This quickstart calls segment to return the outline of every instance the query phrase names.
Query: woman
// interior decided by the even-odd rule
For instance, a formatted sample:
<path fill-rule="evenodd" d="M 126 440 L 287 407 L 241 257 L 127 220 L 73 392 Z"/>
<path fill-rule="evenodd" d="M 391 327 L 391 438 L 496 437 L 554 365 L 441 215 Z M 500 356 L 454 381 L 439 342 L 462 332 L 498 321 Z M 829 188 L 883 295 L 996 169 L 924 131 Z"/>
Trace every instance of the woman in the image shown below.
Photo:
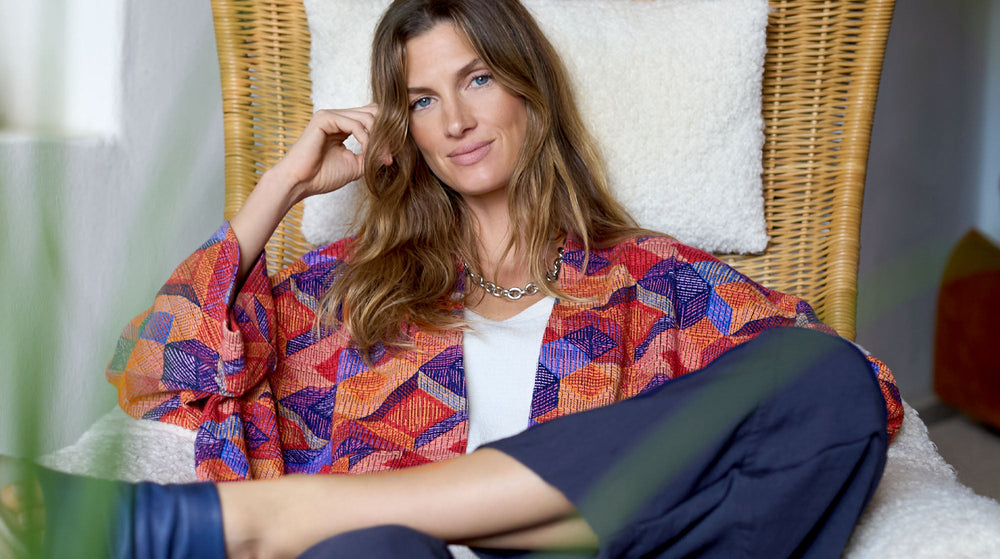
<path fill-rule="evenodd" d="M 824 331 L 805 302 L 762 288 L 704 253 L 638 229 L 609 193 L 596 152 L 578 116 L 561 63 L 531 17 L 516 0 L 396 0 L 377 26 L 372 57 L 373 105 L 317 113 L 286 157 L 265 174 L 239 213 L 177 270 L 149 310 L 127 326 L 108 372 L 126 412 L 197 429 L 196 469 L 203 480 L 278 479 L 217 485 L 163 491 L 152 485 L 138 485 L 132 518 L 158 499 L 202 504 L 163 541 L 196 541 L 192 549 L 279 556 L 334 556 L 447 556 L 446 541 L 493 549 L 574 548 L 611 556 L 756 555 L 837 555 L 880 476 L 887 438 L 901 422 L 901 407 L 888 369 L 833 336 L 783 325 Z M 267 279 L 262 247 L 290 206 L 309 195 L 331 191 L 363 176 L 368 189 L 359 235 L 314 251 L 272 279 Z M 357 156 L 342 146 L 352 134 L 364 150 Z M 356 476 L 280 476 L 293 473 L 350 473 Z"/>

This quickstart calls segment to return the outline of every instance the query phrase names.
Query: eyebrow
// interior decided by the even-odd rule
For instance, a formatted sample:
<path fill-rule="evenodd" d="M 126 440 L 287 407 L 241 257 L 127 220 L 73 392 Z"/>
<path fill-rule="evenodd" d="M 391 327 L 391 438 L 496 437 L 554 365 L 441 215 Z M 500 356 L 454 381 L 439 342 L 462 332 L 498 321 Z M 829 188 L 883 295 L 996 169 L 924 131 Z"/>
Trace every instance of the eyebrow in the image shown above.
<path fill-rule="evenodd" d="M 459 80 L 474 71 L 476 67 L 483 64 L 482 59 L 477 57 L 458 70 L 455 75 Z M 427 87 L 413 87 L 407 89 L 408 95 L 419 95 L 431 93 L 435 93 L 432 89 Z"/>

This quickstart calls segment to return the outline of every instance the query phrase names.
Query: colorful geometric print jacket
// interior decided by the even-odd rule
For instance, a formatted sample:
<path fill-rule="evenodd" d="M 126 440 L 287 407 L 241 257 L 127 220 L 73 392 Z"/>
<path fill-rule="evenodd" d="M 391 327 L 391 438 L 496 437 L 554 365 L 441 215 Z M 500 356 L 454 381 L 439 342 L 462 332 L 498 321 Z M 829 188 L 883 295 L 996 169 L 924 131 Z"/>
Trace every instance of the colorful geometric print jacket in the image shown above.
<path fill-rule="evenodd" d="M 240 250 L 228 223 L 174 271 L 149 310 L 127 324 L 106 374 L 119 391 L 120 407 L 135 417 L 163 421 L 196 430 L 196 466 L 199 479 L 220 480 L 275 477 L 287 473 L 360 473 L 402 468 L 465 454 L 468 428 L 461 331 L 430 333 L 410 328 L 414 350 L 397 352 L 376 351 L 372 367 L 366 366 L 342 329 L 316 337 L 313 325 L 319 302 L 344 265 L 347 242 L 341 241 L 313 251 L 269 279 L 263 254 L 233 298 Z M 623 400 L 707 365 L 719 355 L 770 327 L 797 326 L 831 331 L 818 322 L 810 306 L 799 299 L 764 288 L 708 254 L 661 236 L 628 240 L 606 250 L 593 251 L 584 271 L 584 250 L 570 238 L 566 244 L 560 287 L 567 293 L 588 302 L 556 301 L 547 325 L 539 357 L 529 421 L 530 426 L 564 415 Z M 880 361 L 869 358 L 887 404 L 889 434 L 894 434 L 902 422 L 902 405 L 890 371 Z"/>

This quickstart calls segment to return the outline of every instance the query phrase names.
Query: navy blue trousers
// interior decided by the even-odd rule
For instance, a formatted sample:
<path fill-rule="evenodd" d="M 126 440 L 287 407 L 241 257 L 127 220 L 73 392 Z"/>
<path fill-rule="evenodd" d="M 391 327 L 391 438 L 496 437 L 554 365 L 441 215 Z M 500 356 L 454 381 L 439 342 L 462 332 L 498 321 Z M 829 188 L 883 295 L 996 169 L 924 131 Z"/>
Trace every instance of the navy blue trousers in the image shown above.
<path fill-rule="evenodd" d="M 706 368 L 619 403 L 547 422 L 520 434 L 488 445 L 518 460 L 570 499 L 600 539 L 599 558 L 637 557 L 839 557 L 858 517 L 874 492 L 884 466 L 887 446 L 885 405 L 870 365 L 854 346 L 839 338 L 798 328 L 776 328 L 722 355 Z M 167 486 L 122 484 L 120 525 L 109 533 L 111 557 L 202 557 L 223 556 L 218 498 L 211 485 Z M 343 534 L 318 543 L 301 555 L 305 558 L 450 558 L 445 542 L 402 526 L 382 526 Z M 57 503 L 66 493 L 43 480 L 46 503 Z M 522 556 L 522 551 L 476 550 L 483 557 Z M 535 553 L 531 557 L 591 557 L 595 554 Z M 59 523 L 49 518 L 47 537 Z"/>

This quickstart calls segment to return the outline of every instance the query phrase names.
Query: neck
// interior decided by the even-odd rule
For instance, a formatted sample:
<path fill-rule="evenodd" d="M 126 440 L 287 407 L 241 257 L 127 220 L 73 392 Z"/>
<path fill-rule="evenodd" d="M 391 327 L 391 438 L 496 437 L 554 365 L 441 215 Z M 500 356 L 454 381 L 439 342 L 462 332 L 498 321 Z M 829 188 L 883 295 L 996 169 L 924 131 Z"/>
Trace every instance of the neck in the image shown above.
<path fill-rule="evenodd" d="M 505 190 L 482 197 L 466 197 L 465 201 L 471 215 L 479 258 L 478 267 L 482 268 L 481 273 L 491 276 L 499 265 L 501 271 L 512 268 L 516 269 L 520 260 L 513 250 L 503 258 L 503 253 L 513 234 L 510 219 Z"/>
<path fill-rule="evenodd" d="M 488 222 L 477 221 L 476 238 L 479 261 L 476 265 L 478 271 L 491 281 L 499 283 L 505 282 L 513 284 L 530 281 L 530 276 L 524 254 L 518 251 L 516 246 L 504 254 L 512 235 L 509 220 L 505 219 Z"/>
<path fill-rule="evenodd" d="M 504 252 L 514 235 L 518 234 L 518 228 L 512 226 L 505 191 L 499 191 L 486 198 L 465 198 L 466 204 L 470 211 L 476 240 L 479 261 L 472 264 L 476 272 L 489 281 L 508 287 L 522 287 L 529 282 L 536 281 L 530 274 L 529 256 L 515 246 L 504 256 Z M 558 246 L 554 240 L 543 256 L 547 262 L 555 258 Z"/>

